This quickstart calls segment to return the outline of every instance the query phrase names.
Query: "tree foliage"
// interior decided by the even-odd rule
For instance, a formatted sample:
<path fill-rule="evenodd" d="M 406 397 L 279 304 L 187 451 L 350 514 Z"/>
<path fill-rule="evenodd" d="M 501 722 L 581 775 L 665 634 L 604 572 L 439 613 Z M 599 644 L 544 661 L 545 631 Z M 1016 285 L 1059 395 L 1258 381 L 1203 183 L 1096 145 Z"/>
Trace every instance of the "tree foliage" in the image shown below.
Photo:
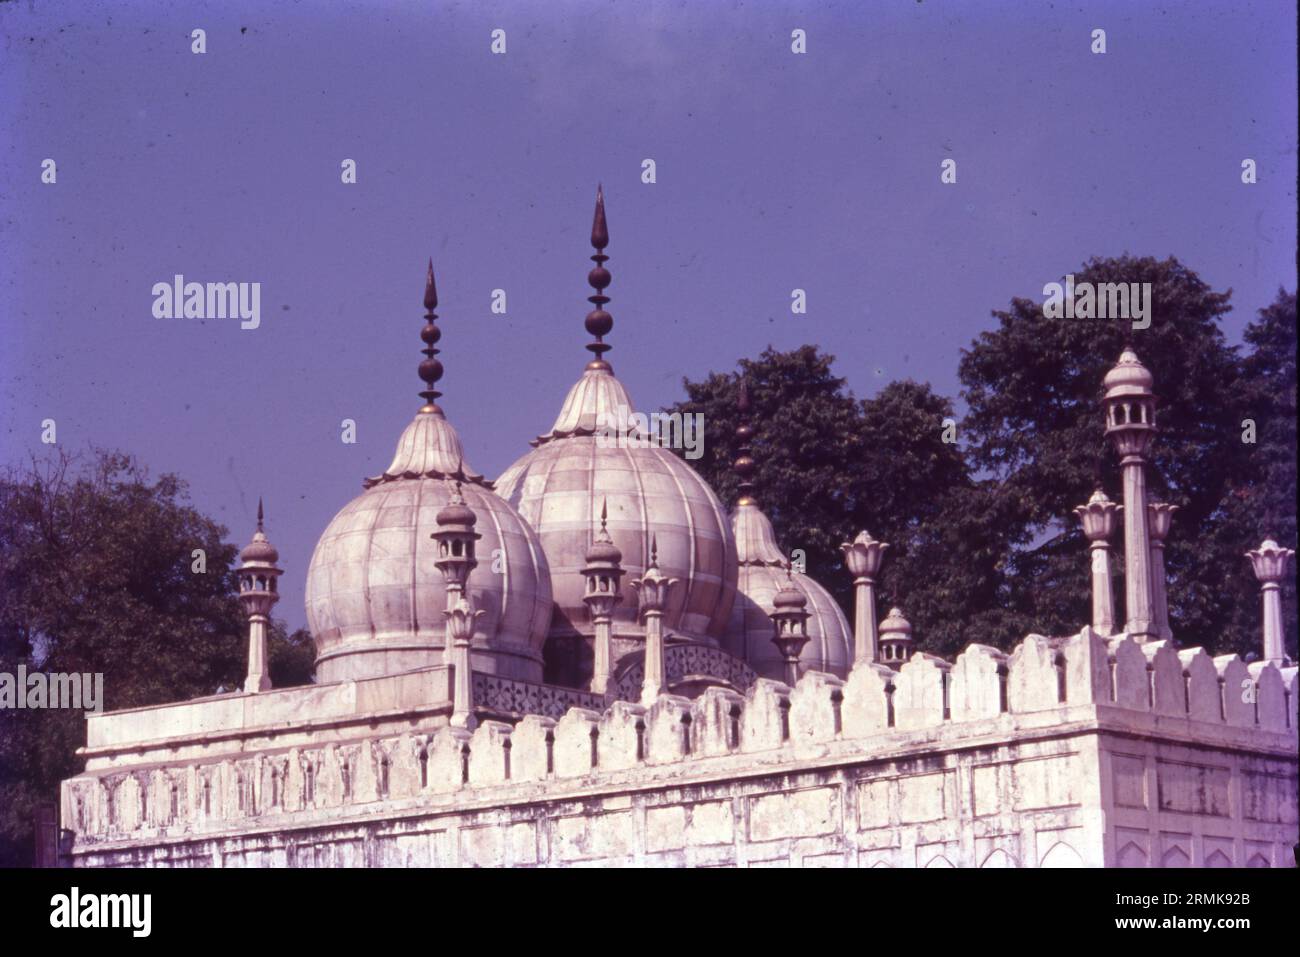
<path fill-rule="evenodd" d="M 783 548 L 805 550 L 809 571 L 851 612 L 851 587 L 837 547 L 864 527 L 891 545 L 882 568 L 881 609 L 897 603 L 912 622 L 918 647 L 948 655 L 972 641 L 1007 647 L 1030 632 L 1067 635 L 1089 621 L 1088 549 L 1073 512 L 1098 487 L 1122 502 L 1119 465 L 1104 436 L 1102 379 L 1129 342 L 1155 376 L 1160 430 L 1148 475 L 1151 498 L 1180 506 L 1166 550 L 1171 624 L 1180 645 L 1257 655 L 1260 643 L 1259 587 L 1243 554 L 1270 534 L 1288 548 L 1296 545 L 1296 295 L 1283 292 L 1246 328 L 1244 350 L 1228 343 L 1222 329 L 1231 293 L 1213 290 L 1179 261 L 1126 257 L 1089 260 L 1076 274 L 1076 283 L 1151 283 L 1151 326 L 1136 330 L 1128 320 L 1045 319 L 1041 302 L 1018 298 L 992 314 L 999 324 L 963 349 L 958 370 L 966 408 L 955 445 L 944 442 L 942 423 L 954 415 L 951 401 L 914 382 L 893 382 L 868 399 L 857 401 L 831 369 L 832 359 L 812 346 L 740 360 L 736 371 L 683 382 L 688 398 L 667 411 L 704 413 L 706 454 L 692 463 L 728 503 L 734 500 L 738 384 L 743 378 L 750 388 L 759 502 L 771 519 Z M 1296 634 L 1294 566 L 1284 590 L 1285 633 Z M 1116 600 L 1123 620 L 1123 536 L 1116 535 Z"/>
<path fill-rule="evenodd" d="M 77 459 L 65 454 L 12 469 L 0 477 L 0 671 L 14 675 L 21 664 L 29 672 L 103 674 L 104 710 L 145 706 L 212 694 L 220 687 L 239 688 L 246 667 L 246 625 L 235 595 L 237 547 L 224 541 L 227 531 L 188 504 L 185 483 L 170 474 L 153 479 L 132 459 L 122 453 L 98 451 Z M 34 807 L 57 800 L 58 781 L 79 771 L 76 749 L 85 744 L 84 712 L 53 709 L 0 709 L 0 864 L 30 861 Z M 278 622 L 270 637 L 272 680 L 278 685 L 302 683 L 311 678 L 310 641 L 303 632 L 289 636 Z M 194 573 L 195 549 L 205 552 L 206 571 Z"/>

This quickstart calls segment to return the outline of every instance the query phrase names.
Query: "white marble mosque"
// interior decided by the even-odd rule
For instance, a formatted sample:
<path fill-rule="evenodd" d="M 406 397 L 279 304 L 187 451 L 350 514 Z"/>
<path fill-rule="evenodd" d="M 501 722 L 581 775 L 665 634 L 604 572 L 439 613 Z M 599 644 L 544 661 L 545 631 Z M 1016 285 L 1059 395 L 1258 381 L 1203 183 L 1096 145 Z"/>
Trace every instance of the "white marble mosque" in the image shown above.
<path fill-rule="evenodd" d="M 173 704 L 89 716 L 84 771 L 61 787 L 62 853 L 73 866 L 1288 866 L 1294 866 L 1297 836 L 1297 667 L 1284 655 L 1280 587 L 1293 553 L 1270 540 L 1248 555 L 1263 591 L 1262 657 L 1253 663 L 1179 646 L 1169 626 L 1162 550 L 1176 508 L 1147 500 L 1146 457 L 1158 435 L 1155 382 L 1130 348 L 1108 374 L 1098 422 L 1118 452 L 1125 500 L 1114 504 L 1100 491 L 1076 510 L 1088 541 L 1092 619 L 1071 636 L 1029 635 L 1010 652 L 974 644 L 952 661 L 913 650 L 911 626 L 897 607 L 877 622 L 875 579 L 889 547 L 864 531 L 842 548 L 856 594 L 852 627 L 825 588 L 792 565 L 754 493 L 749 424 L 740 425 L 739 496 L 730 509 L 686 461 L 654 442 L 616 442 L 607 429 L 635 407 L 610 365 L 606 212 L 598 192 L 593 228 L 588 360 L 550 427 L 493 483 L 474 471 L 442 407 L 433 264 L 426 278 L 422 404 L 398 440 L 393 459 L 323 530 L 306 573 L 306 612 L 318 654 L 315 685 L 272 689 L 266 662 L 266 630 L 282 572 L 262 520 L 240 559 L 240 599 L 249 616 L 249 669 L 243 691 Z M 1124 621 L 1112 593 L 1111 540 L 1122 526 Z"/>

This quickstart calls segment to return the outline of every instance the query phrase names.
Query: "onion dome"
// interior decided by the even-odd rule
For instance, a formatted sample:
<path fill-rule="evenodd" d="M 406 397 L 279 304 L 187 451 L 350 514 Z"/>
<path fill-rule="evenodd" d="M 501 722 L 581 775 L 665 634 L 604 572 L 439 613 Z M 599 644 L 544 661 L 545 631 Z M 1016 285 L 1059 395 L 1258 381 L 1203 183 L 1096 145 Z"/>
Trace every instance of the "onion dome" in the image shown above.
<path fill-rule="evenodd" d="M 616 565 L 622 562 L 622 554 L 610 537 L 607 526 L 607 510 L 606 503 L 602 501 L 601 521 L 599 530 L 585 554 L 585 559 L 588 565 L 606 564 Z"/>
<path fill-rule="evenodd" d="M 807 599 L 801 591 L 794 585 L 792 580 L 789 580 L 773 598 L 773 607 L 780 609 L 804 609 L 808 603 Z"/>
<path fill-rule="evenodd" d="M 1104 377 L 1103 384 L 1108 397 L 1130 394 L 1149 394 L 1153 388 L 1154 380 L 1152 374 L 1140 361 L 1131 347 L 1125 347 L 1117 363 Z"/>
<path fill-rule="evenodd" d="M 741 478 L 740 493 L 731 520 L 738 561 L 737 597 L 733 607 L 723 645 L 730 653 L 745 660 L 759 675 L 780 680 L 785 676 L 785 665 L 772 643 L 772 624 L 767 609 L 777 606 L 777 599 L 792 583 L 808 612 L 807 631 L 810 640 L 800 653 L 799 663 L 804 671 L 815 670 L 846 676 L 852 661 L 852 633 L 848 621 L 830 593 L 808 575 L 789 569 L 789 561 L 780 548 L 771 522 L 758 505 L 752 480 L 756 467 L 750 445 L 752 431 L 747 419 L 749 397 L 747 388 L 742 381 L 738 406 L 742 421 L 736 432 L 740 445 L 734 468 Z"/>
<path fill-rule="evenodd" d="M 256 530 L 252 539 L 240 552 L 241 563 L 248 564 L 262 563 L 273 565 L 279 560 L 278 550 L 272 545 L 265 534 L 263 526 L 263 501 L 259 498 Z"/>
<path fill-rule="evenodd" d="M 306 577 L 307 620 L 317 646 L 317 679 L 326 682 L 397 673 L 442 664 L 448 588 L 437 566 L 437 543 L 431 536 L 449 520 L 477 527 L 479 554 L 492 557 L 471 571 L 467 587 L 484 615 L 476 620 L 471 652 L 474 670 L 537 682 L 542 677 L 542 649 L 551 615 L 550 573 L 539 540 L 518 511 L 493 491 L 492 484 L 466 466 L 460 437 L 437 404 L 436 384 L 443 371 L 434 347 L 441 335 L 434 323 L 437 300 L 431 263 L 426 284 L 425 358 L 419 367 L 424 403 L 399 439 L 392 463 L 384 472 L 363 482 L 364 491 L 340 510 L 318 540 Z"/>
<path fill-rule="evenodd" d="M 462 526 L 471 529 L 477 524 L 477 515 L 471 508 L 467 506 L 463 498 L 462 483 L 458 480 L 455 487 L 454 497 L 448 504 L 438 511 L 435 519 L 438 526 Z"/>
<path fill-rule="evenodd" d="M 550 632 L 555 639 L 590 639 L 595 633 L 583 603 L 584 583 L 582 572 L 591 529 L 606 501 L 609 539 L 620 548 L 627 582 L 641 578 L 650 565 L 649 542 L 657 538 L 661 572 L 682 582 L 672 590 L 663 619 L 665 630 L 714 644 L 725 631 L 735 594 L 735 548 L 724 507 L 710 487 L 686 462 L 636 429 L 631 398 L 603 356 L 611 347 L 603 340 L 613 326 L 604 292 L 610 281 L 603 250 L 608 241 L 603 196 L 598 193 L 591 240 L 597 265 L 587 279 L 597 294 L 589 298 L 596 308 L 587 318 L 587 327 L 596 340 L 587 347 L 596 355 L 568 394 L 551 429 L 533 441 L 534 448 L 508 468 L 495 486 L 537 532 L 551 569 L 555 611 Z M 631 592 L 613 613 L 614 634 L 643 634 Z M 553 672 L 554 680 L 580 683 L 588 677 L 579 663 L 572 674 Z M 581 661 L 584 654 L 575 650 L 572 660 Z"/>

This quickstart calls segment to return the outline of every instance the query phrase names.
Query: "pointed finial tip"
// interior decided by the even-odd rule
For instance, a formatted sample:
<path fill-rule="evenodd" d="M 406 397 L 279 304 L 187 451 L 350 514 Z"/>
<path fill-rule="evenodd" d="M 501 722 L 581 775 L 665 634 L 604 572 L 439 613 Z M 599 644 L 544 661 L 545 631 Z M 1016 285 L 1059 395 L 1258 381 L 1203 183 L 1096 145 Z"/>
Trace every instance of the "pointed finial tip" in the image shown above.
<path fill-rule="evenodd" d="M 261 495 L 259 497 L 257 516 L 257 527 L 260 532 L 263 526 L 263 501 Z"/>
<path fill-rule="evenodd" d="M 608 245 L 609 239 L 603 195 L 603 189 L 598 185 L 591 237 L 591 245 L 599 251 Z"/>
<path fill-rule="evenodd" d="M 438 302 L 437 297 L 435 277 L 431 256 L 428 263 L 426 278 L 426 286 L 424 296 L 424 305 L 427 310 L 432 310 L 436 308 Z"/>

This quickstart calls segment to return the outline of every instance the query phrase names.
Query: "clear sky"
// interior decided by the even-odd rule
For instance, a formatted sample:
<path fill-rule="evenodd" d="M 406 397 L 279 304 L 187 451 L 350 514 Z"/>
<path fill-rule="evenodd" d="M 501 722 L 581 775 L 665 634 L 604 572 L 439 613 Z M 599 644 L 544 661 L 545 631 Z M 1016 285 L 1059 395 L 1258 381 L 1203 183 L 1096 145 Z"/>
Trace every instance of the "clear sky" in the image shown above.
<path fill-rule="evenodd" d="M 681 379 L 733 368 L 737 358 L 812 341 L 831 353 L 858 396 L 908 376 L 955 396 L 958 353 L 1014 295 L 1042 299 L 1042 288 L 1096 254 L 1176 255 L 1216 288 L 1233 288 L 1232 339 L 1281 286 L 1296 287 L 1296 15 L 1293 2 L 747 2 L 390 2 L 48 3 L 0 3 L 0 462 L 40 450 L 41 420 L 55 418 L 61 445 L 119 447 L 190 481 L 196 504 L 246 541 L 261 493 L 286 572 L 279 616 L 303 624 L 302 583 L 313 545 L 333 514 L 389 462 L 398 433 L 419 406 L 417 369 L 425 259 L 438 268 L 446 408 L 476 470 L 497 476 L 551 420 L 583 365 L 590 219 L 595 184 L 603 181 L 609 213 L 613 366 L 643 411 L 681 399 Z M 261 282 L 261 322 L 154 318 L 152 287 L 180 273 L 192 281 Z M 790 313 L 792 289 L 807 290 L 808 314 Z M 1257 160 L 1258 184 L 1241 184 L 1242 159 Z M 957 160 L 957 184 L 940 183 L 941 161 Z M 342 160 L 357 161 L 357 184 L 341 183 Z M 356 444 L 340 441 L 342 419 L 357 421 Z M 506 315 L 491 313 L 492 290 L 506 290 Z M 206 30 L 206 54 L 191 53 L 193 28 Z M 793 29 L 806 30 L 807 53 L 791 53 Z M 40 182 L 45 158 L 56 160 L 57 183 Z M 1106 54 L 1090 52 L 1095 28 L 1106 30 Z M 506 54 L 492 54 L 492 30 L 505 30 Z M 657 183 L 640 181 L 645 158 L 656 161 Z"/>

